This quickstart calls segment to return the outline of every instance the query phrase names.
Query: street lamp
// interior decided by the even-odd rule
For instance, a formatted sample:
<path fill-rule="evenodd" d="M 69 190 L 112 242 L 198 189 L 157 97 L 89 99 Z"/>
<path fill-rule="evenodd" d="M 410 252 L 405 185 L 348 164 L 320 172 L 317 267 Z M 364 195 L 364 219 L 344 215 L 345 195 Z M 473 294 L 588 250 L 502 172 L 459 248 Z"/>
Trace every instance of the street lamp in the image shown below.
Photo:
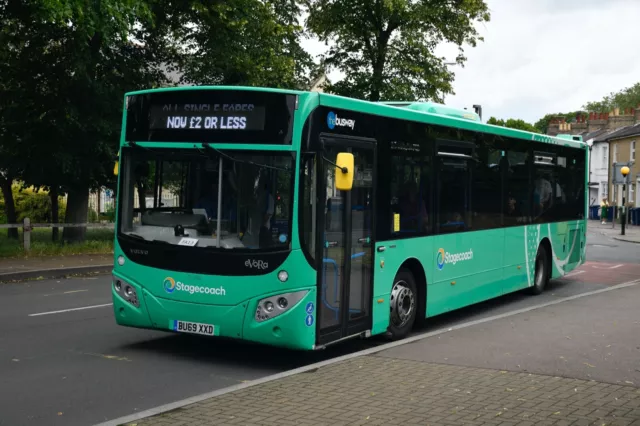
<path fill-rule="evenodd" d="M 623 166 L 621 169 L 621 173 L 624 179 L 623 182 L 622 206 L 621 223 L 621 235 L 625 235 L 626 213 L 625 199 L 626 191 L 626 186 L 627 176 L 630 171 L 629 167 Z"/>

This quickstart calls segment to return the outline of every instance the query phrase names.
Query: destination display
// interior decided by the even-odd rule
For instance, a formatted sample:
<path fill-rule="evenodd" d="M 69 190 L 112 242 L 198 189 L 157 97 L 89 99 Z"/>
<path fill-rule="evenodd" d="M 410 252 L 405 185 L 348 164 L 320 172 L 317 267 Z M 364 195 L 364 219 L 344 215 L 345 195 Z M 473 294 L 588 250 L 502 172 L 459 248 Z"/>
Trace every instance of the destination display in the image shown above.
<path fill-rule="evenodd" d="M 262 131 L 265 127 L 265 107 L 249 103 L 167 103 L 160 105 L 151 105 L 149 111 L 149 129 L 154 130 L 206 130 L 241 131 L 245 130 L 252 131 Z"/>
<path fill-rule="evenodd" d="M 189 90 L 185 89 L 129 95 L 126 100 L 126 130 L 125 139 L 134 141 L 181 142 L 189 143 L 205 141 L 215 143 L 283 144 L 291 145 L 293 135 L 293 123 L 297 97 L 293 94 L 247 90 L 219 90 L 213 89 Z"/>

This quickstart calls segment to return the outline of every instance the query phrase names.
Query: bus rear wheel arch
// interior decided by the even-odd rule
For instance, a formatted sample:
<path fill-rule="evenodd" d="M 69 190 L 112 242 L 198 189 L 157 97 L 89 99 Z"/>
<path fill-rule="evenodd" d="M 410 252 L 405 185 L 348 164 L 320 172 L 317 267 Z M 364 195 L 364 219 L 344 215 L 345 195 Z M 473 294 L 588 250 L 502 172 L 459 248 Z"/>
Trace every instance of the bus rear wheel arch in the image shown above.
<path fill-rule="evenodd" d="M 538 295 L 542 293 L 547 286 L 551 276 L 551 256 L 552 254 L 549 240 L 543 239 L 540 244 L 537 251 L 535 261 L 533 281 L 533 286 L 528 288 L 528 292 L 533 295 Z"/>
<path fill-rule="evenodd" d="M 408 335 L 415 325 L 422 325 L 425 316 L 426 288 L 426 279 L 421 266 L 418 261 L 413 259 L 404 263 L 395 276 L 392 285 L 390 295 L 389 324 L 386 335 L 389 340 L 397 340 L 405 338 Z"/>

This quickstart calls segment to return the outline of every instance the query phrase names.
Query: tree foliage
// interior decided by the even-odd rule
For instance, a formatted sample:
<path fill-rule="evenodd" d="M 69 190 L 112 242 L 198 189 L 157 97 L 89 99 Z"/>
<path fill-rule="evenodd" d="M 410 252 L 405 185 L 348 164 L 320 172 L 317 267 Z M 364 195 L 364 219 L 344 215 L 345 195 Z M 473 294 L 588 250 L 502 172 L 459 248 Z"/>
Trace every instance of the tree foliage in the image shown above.
<path fill-rule="evenodd" d="M 487 4 L 481 0 L 448 1 L 441 0 L 304 0 L 309 13 L 307 26 L 321 41 L 333 43 L 325 58 L 326 66 L 341 70 L 345 75 L 344 79 L 329 86 L 329 90 L 343 95 L 375 101 L 382 99 L 393 100 L 442 99 L 443 94 L 452 93 L 453 73 L 447 69 L 443 59 L 433 54 L 436 46 L 444 42 L 454 43 L 459 47 L 458 64 L 462 65 L 465 60 L 463 44 L 474 46 L 481 39 L 474 25 L 478 22 L 487 22 L 490 18 Z"/>
<path fill-rule="evenodd" d="M 70 194 L 66 218 L 70 222 L 86 222 L 88 189 L 113 183 L 112 164 L 117 147 L 122 110 L 122 101 L 125 91 L 153 85 L 162 79 L 158 66 L 158 56 L 143 44 L 145 36 L 152 25 L 152 15 L 144 2 L 132 0 L 105 0 L 90 3 L 79 0 L 42 2 L 6 2 L 0 6 L 0 20 L 3 24 L 0 42 L 0 57 L 8 59 L 2 66 L 10 69 L 8 82 L 2 89 L 8 96 L 11 121 L 3 127 L 2 145 L 22 178 L 31 184 L 59 189 Z M 68 240 L 82 239 L 85 231 L 81 228 L 64 228 Z"/>
<path fill-rule="evenodd" d="M 632 86 L 623 89 L 617 92 L 613 92 L 608 95 L 604 96 L 602 100 L 593 102 L 586 103 L 583 107 L 587 112 L 609 112 L 616 108 L 623 109 L 640 107 L 640 81 Z"/>
<path fill-rule="evenodd" d="M 56 213 L 58 196 L 67 193 L 69 197 L 65 220 L 69 222 L 86 222 L 88 189 L 114 185 L 113 162 L 119 139 L 124 92 L 167 84 L 165 71 L 178 71 L 186 82 L 201 84 L 261 85 L 275 87 L 301 88 L 307 85 L 310 74 L 317 71 L 311 58 L 301 47 L 302 28 L 297 21 L 300 10 L 296 2 L 285 0 L 106 0 L 91 2 L 84 0 L 0 1 L 0 163 L 0 183 L 5 196 L 7 217 L 12 223 L 17 220 L 10 182 L 19 179 L 37 187 L 50 189 L 54 222 L 58 221 Z M 82 228 L 65 229 L 66 239 L 82 239 Z"/>
<path fill-rule="evenodd" d="M 577 115 L 586 115 L 590 112 L 602 113 L 603 112 L 609 112 L 617 108 L 623 110 L 629 108 L 637 108 L 640 104 L 640 82 L 631 86 L 605 96 L 599 101 L 587 102 L 582 108 L 582 110 L 564 113 L 547 114 L 534 124 L 541 132 L 546 133 L 550 121 L 554 118 L 564 118 L 567 122 L 571 122 L 575 121 Z"/>
<path fill-rule="evenodd" d="M 229 0 L 222 2 L 191 0 L 177 3 L 173 17 L 173 36 L 179 51 L 176 64 L 183 74 L 181 79 L 182 83 L 227 85 L 263 86 L 289 88 L 305 88 L 314 65 L 311 58 L 299 44 L 303 29 L 298 22 L 299 8 L 296 2 L 285 0 Z M 163 1 L 160 7 L 167 8 Z"/>
<path fill-rule="evenodd" d="M 506 120 L 502 119 L 496 119 L 495 117 L 491 117 L 487 120 L 487 124 L 490 124 L 505 127 L 527 131 L 537 133 L 541 133 L 541 131 L 532 124 L 528 123 L 521 119 L 515 119 L 511 118 Z"/>

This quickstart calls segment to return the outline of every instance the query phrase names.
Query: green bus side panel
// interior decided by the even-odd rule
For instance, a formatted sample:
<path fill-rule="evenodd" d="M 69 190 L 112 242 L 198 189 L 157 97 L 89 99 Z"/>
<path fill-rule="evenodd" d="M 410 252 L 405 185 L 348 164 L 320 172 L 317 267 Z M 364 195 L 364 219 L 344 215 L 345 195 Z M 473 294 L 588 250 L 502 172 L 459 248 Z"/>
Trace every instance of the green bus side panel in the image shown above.
<path fill-rule="evenodd" d="M 502 285 L 503 267 L 503 250 L 500 243 L 504 240 L 504 229 L 491 230 L 434 236 L 434 252 L 430 263 L 431 278 L 428 282 L 427 316 L 435 315 L 476 303 L 489 298 L 498 296 L 503 293 Z"/>
<path fill-rule="evenodd" d="M 546 240 L 551 248 L 550 259 L 550 278 L 560 278 L 585 262 L 586 251 L 585 242 L 585 222 L 581 220 L 537 225 L 530 225 L 491 230 L 440 235 L 376 243 L 376 260 L 374 264 L 373 334 L 384 333 L 389 325 L 389 300 L 392 283 L 397 272 L 407 262 L 419 261 L 427 280 L 427 291 L 422 293 L 426 299 L 426 316 L 431 317 L 529 287 L 534 285 L 535 261 L 539 245 Z M 385 246 L 385 252 L 378 252 L 377 247 Z"/>

